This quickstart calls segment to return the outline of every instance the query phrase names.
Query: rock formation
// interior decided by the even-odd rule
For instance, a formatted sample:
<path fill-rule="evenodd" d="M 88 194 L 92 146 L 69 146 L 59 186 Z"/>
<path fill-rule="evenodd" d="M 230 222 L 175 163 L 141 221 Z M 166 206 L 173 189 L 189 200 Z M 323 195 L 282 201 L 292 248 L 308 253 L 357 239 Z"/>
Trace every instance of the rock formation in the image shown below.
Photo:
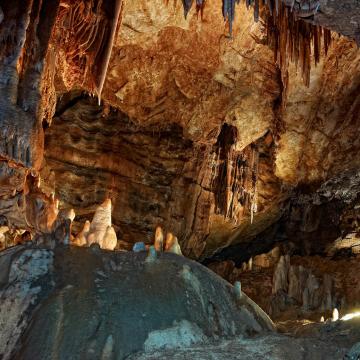
<path fill-rule="evenodd" d="M 290 260 L 289 256 L 281 256 L 279 261 L 275 269 L 273 281 L 273 293 L 275 294 L 279 291 L 283 291 L 287 292 L 288 290 L 289 280 L 289 276 Z"/>
<path fill-rule="evenodd" d="M 89 233 L 91 224 L 89 220 L 86 220 L 86 221 L 83 228 L 80 232 L 76 237 L 74 241 L 75 244 L 79 246 L 83 246 L 87 245 L 87 237 Z"/>
<path fill-rule="evenodd" d="M 359 305 L 360 289 L 357 273 L 360 248 L 360 50 L 360 6 L 356 0 L 219 0 L 213 1 L 113 0 L 0 1 L 0 251 L 0 298 L 0 329 L 0 358 L 68 358 L 128 356 L 134 351 L 157 352 L 159 344 L 166 349 L 156 358 L 177 358 L 167 352 L 176 343 L 186 349 L 193 344 L 228 336 L 251 334 L 273 329 L 271 321 L 245 294 L 251 295 L 275 317 L 288 316 L 331 317 L 331 311 Z M 234 284 L 235 288 L 179 254 L 204 263 Z M 325 322 L 320 329 L 341 328 L 341 321 Z M 281 336 L 269 335 L 272 341 L 286 350 Z M 109 311 L 114 315 L 114 326 L 106 327 Z M 343 345 L 330 356 L 346 354 Z M 246 348 L 246 339 L 231 344 Z"/>
<path fill-rule="evenodd" d="M 181 248 L 179 244 L 178 239 L 176 236 L 171 236 L 171 238 L 166 240 L 166 246 L 165 251 L 168 252 L 173 253 L 178 255 L 182 255 L 182 253 Z"/>
<path fill-rule="evenodd" d="M 359 57 L 356 45 L 350 40 L 334 38 L 327 55 L 319 50 L 320 33 L 326 34 L 325 45 L 330 41 L 328 34 L 309 22 L 332 28 L 353 38 L 357 38 L 354 21 L 341 21 L 346 14 L 355 20 L 357 12 L 350 0 L 345 5 L 318 1 L 309 3 L 280 1 L 242 3 L 233 9 L 234 2 L 226 2 L 222 15 L 219 4 L 198 2 L 199 19 L 188 1 L 185 20 L 180 3 L 166 5 L 160 0 L 132 2 L 79 0 L 75 2 L 53 0 L 38 7 L 30 2 L 2 6 L 1 38 L 4 44 L 1 54 L 1 67 L 3 90 L 0 177 L 3 185 L 0 196 L 0 209 L 6 225 L 34 234 L 37 226 L 48 227 L 25 219 L 24 208 L 33 209 L 42 202 L 40 194 L 25 200 L 25 182 L 41 171 L 41 191 L 47 196 L 54 192 L 64 208 L 74 208 L 77 215 L 72 232 L 78 233 L 96 205 L 111 193 L 114 201 L 113 227 L 129 250 L 139 237 L 145 235 L 147 244 L 151 243 L 152 230 L 158 222 L 177 233 L 184 253 L 195 258 L 211 257 L 218 249 L 253 239 L 282 217 L 288 199 L 299 183 L 310 185 L 323 181 L 347 169 L 353 169 L 358 165 L 357 158 L 348 154 L 357 153 L 357 97 Z M 223 15 L 232 23 L 233 39 L 224 38 Z M 102 106 L 92 103 L 81 90 L 102 96 Z M 299 49 L 299 66 L 309 87 L 303 85 L 294 65 Z M 286 49 L 301 36 L 300 49 L 293 47 L 293 60 Z M 309 72 L 310 51 L 317 66 Z M 327 112 L 335 102 L 337 111 Z M 274 50 L 277 55 L 273 62 L 271 55 Z"/>
<path fill-rule="evenodd" d="M 149 351 L 168 346 L 183 346 L 193 343 L 206 342 L 221 336 L 233 337 L 242 334 L 259 334 L 271 332 L 275 329 L 268 316 L 243 293 L 240 299 L 235 298 L 232 286 L 197 263 L 170 253 L 158 253 L 157 259 L 149 264 L 145 253 L 123 252 L 108 252 L 91 248 L 72 248 L 58 246 L 53 250 L 30 247 L 17 247 L 7 250 L 0 255 L 1 284 L 6 286 L 0 288 L 0 322 L 2 329 L 0 340 L 0 354 L 4 360 L 19 356 L 25 358 L 52 358 L 56 356 L 78 359 L 88 356 L 100 357 L 104 353 L 115 351 L 117 358 L 122 359 L 137 351 L 145 349 Z M 178 335 L 176 345 L 171 341 L 173 332 Z M 89 342 L 89 335 L 95 332 L 96 336 Z M 189 344 L 186 339 L 190 336 L 193 340 Z M 59 337 L 59 331 L 64 335 Z"/>
<path fill-rule="evenodd" d="M 117 236 L 115 230 L 112 225 L 111 215 L 112 211 L 111 199 L 106 199 L 102 204 L 98 206 L 93 217 L 92 221 L 86 220 L 82 230 L 78 233 L 73 242 L 75 245 L 82 246 L 90 246 L 95 243 L 99 244 L 100 248 L 110 250 L 114 250 L 117 245 Z M 73 220 L 75 216 L 73 208 L 68 215 L 65 211 L 66 216 Z M 60 222 L 65 216 L 64 214 L 60 219 Z"/>
<path fill-rule="evenodd" d="M 100 247 L 103 249 L 114 250 L 117 244 L 117 238 L 116 233 L 113 227 L 111 226 L 107 226 L 106 231 L 102 240 L 100 243 Z"/>
<path fill-rule="evenodd" d="M 155 239 L 154 244 L 156 251 L 163 251 L 164 247 L 164 237 L 163 232 L 160 226 L 157 226 L 155 232 Z"/>

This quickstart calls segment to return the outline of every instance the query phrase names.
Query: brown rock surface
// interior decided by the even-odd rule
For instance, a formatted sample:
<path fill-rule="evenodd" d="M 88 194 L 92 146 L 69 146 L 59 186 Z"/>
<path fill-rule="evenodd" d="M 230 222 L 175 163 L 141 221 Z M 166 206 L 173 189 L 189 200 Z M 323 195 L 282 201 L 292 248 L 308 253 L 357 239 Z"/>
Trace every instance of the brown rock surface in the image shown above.
<path fill-rule="evenodd" d="M 72 25 L 69 11 L 74 11 L 85 26 L 83 36 L 88 35 L 93 23 L 98 21 L 105 25 L 104 46 L 110 45 L 111 13 L 101 1 L 97 11 L 80 4 L 76 11 L 65 1 L 61 3 L 49 44 L 45 38 L 40 52 L 36 54 L 45 66 L 36 72 L 33 95 L 26 77 L 20 92 L 34 99 L 29 110 L 22 116 L 21 95 L 12 111 L 13 118 L 32 117 L 24 128 L 26 140 L 19 148 L 36 152 L 25 162 L 11 153 L 11 142 L 2 150 L 4 195 L 0 200 L 1 213 L 17 227 L 28 228 L 23 220 L 16 221 L 11 209 L 16 206 L 29 168 L 37 170 L 42 159 L 43 125 L 46 129 L 45 158 L 42 168 L 42 189 L 49 195 L 54 188 L 63 208 L 76 209 L 75 230 L 80 228 L 107 195 L 114 201 L 113 219 L 118 238 L 129 246 L 137 240 L 150 241 L 156 224 L 176 234 L 186 254 L 198 258 L 210 255 L 220 248 L 250 240 L 278 220 L 287 209 L 282 205 L 297 184 L 311 185 L 322 181 L 339 172 L 359 167 L 359 115 L 360 54 L 354 42 L 343 38 L 334 40 L 328 55 L 312 70 L 310 87 L 305 87 L 294 66 L 290 66 L 288 75 L 273 61 L 273 51 L 266 44 L 266 31 L 261 23 L 254 23 L 252 10 L 247 10 L 244 4 L 237 6 L 233 38 L 229 40 L 222 18 L 220 1 L 208 2 L 202 21 L 193 9 L 185 20 L 180 2 L 165 6 L 163 0 L 124 1 L 122 12 L 122 21 L 115 40 L 102 97 L 104 102 L 101 107 L 74 92 L 69 95 L 68 90 L 83 89 L 93 92 L 98 86 L 105 55 L 99 47 L 75 46 L 81 39 L 81 32 L 71 32 Z M 11 122 L 6 115 L 0 124 L 23 132 L 19 122 Z M 32 74 L 31 60 L 22 62 L 19 53 L 15 63 L 23 65 L 25 74 Z M 58 110 L 52 125 L 48 128 L 52 118 L 54 87 L 58 96 Z M 53 23 L 39 16 L 48 37 Z M 24 48 L 29 49 L 33 38 L 30 29 Z M 4 23 L 12 19 L 4 7 Z M 12 139 L 4 129 L 3 138 Z M 91 35 L 97 45 L 98 35 Z M 51 94 L 43 97 L 39 100 L 39 94 Z M 54 0 L 53 11 L 59 4 Z"/>

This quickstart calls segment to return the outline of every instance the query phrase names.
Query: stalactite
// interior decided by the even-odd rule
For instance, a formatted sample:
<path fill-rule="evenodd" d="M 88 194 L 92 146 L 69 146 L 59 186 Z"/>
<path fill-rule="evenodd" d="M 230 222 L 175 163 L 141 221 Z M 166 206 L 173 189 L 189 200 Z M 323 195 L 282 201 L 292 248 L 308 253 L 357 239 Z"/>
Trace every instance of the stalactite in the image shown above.
<path fill-rule="evenodd" d="M 193 0 L 182 0 L 183 5 L 184 9 L 184 15 L 186 19 L 187 17 L 187 16 L 192 6 L 193 2 Z"/>
<path fill-rule="evenodd" d="M 111 4 L 113 5 L 113 12 L 109 13 L 107 9 L 110 5 L 104 0 L 94 0 L 80 1 L 62 0 L 59 13 L 57 20 L 57 25 L 58 33 L 54 35 L 53 43 L 60 48 L 65 56 L 68 69 L 74 69 L 75 71 L 69 75 L 65 82 L 68 87 L 72 87 L 74 83 L 79 83 L 83 86 L 86 86 L 90 92 L 97 94 L 100 99 L 106 76 L 112 50 L 121 19 L 122 4 L 122 0 L 113 0 Z"/>
<path fill-rule="evenodd" d="M 204 9 L 206 4 L 206 0 L 196 0 L 196 10 L 198 15 L 200 13 L 202 19 L 203 17 Z"/>
<path fill-rule="evenodd" d="M 235 16 L 235 4 L 239 4 L 240 2 L 240 0 L 223 0 L 222 9 L 223 16 L 226 22 L 227 21 L 229 25 L 229 31 L 231 37 L 232 35 L 232 29 Z"/>
<path fill-rule="evenodd" d="M 0 6 L 0 24 L 1 24 L 4 18 L 4 14 L 2 9 Z"/>
<path fill-rule="evenodd" d="M 300 67 L 301 72 L 305 85 L 309 86 L 310 80 L 311 58 L 311 52 L 313 51 L 315 66 L 320 60 L 322 37 L 325 55 L 327 54 L 331 39 L 331 32 L 318 26 L 306 22 L 297 18 L 294 12 L 283 4 L 279 2 L 277 15 L 269 11 L 265 19 L 265 23 L 267 30 L 267 34 L 269 45 L 273 47 L 274 51 L 275 59 L 279 65 L 284 74 L 287 70 L 289 60 L 294 61 L 296 66 Z M 268 0 L 268 5 L 270 4 L 272 0 Z"/>
<path fill-rule="evenodd" d="M 255 0 L 254 7 L 254 18 L 255 22 L 258 22 L 259 18 L 259 0 Z"/>
<path fill-rule="evenodd" d="M 323 37 L 323 48 L 326 55 L 331 41 L 331 32 L 318 26 L 303 21 L 302 18 L 309 17 L 315 15 L 319 9 L 319 2 L 310 2 L 303 10 L 301 7 L 294 12 L 294 2 L 291 7 L 288 7 L 279 0 L 245 0 L 246 7 L 254 6 L 254 20 L 258 21 L 261 14 L 264 19 L 267 30 L 267 36 L 269 45 L 273 48 L 275 58 L 285 77 L 290 59 L 295 62 L 295 65 L 300 67 L 301 72 L 305 85 L 309 86 L 310 80 L 311 58 L 311 52 L 313 51 L 315 65 L 320 61 L 321 49 L 321 40 Z M 230 37 L 232 36 L 233 28 L 233 23 L 235 16 L 235 5 L 240 3 L 240 0 L 222 0 L 222 11 L 224 19 L 228 24 Z M 184 9 L 185 18 L 193 5 L 194 0 L 182 0 Z M 203 12 L 205 4 L 205 0 L 196 0 L 197 11 Z"/>
<path fill-rule="evenodd" d="M 215 196 L 216 213 L 220 214 L 237 224 L 240 222 L 244 215 L 248 215 L 252 224 L 254 215 L 257 211 L 257 184 L 259 161 L 259 151 L 255 145 L 251 145 L 241 151 L 236 150 L 237 129 L 224 123 L 213 152 L 215 156 L 211 164 L 216 163 L 218 169 L 212 172 L 212 186 Z"/>
<path fill-rule="evenodd" d="M 258 172 L 259 154 L 255 146 L 254 145 L 252 149 L 251 164 L 251 178 L 252 182 L 251 186 L 250 205 L 250 218 L 251 224 L 253 223 L 254 213 L 258 212 L 257 211 L 257 184 Z"/>
<path fill-rule="evenodd" d="M 108 68 L 114 43 L 115 37 L 117 30 L 119 22 L 122 5 L 122 0 L 116 0 L 115 7 L 115 12 L 111 27 L 111 31 L 107 46 L 105 52 L 105 58 L 101 68 L 99 82 L 96 89 L 98 97 L 99 105 L 100 107 L 101 99 L 101 95 L 105 81 Z"/>

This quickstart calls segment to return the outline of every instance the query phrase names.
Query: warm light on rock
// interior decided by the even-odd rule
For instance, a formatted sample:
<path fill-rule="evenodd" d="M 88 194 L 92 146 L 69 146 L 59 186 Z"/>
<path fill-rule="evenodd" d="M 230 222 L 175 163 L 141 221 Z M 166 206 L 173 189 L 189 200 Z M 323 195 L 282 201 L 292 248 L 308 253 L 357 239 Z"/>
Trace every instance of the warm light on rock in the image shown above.
<path fill-rule="evenodd" d="M 307 359 L 357 359 L 360 355 L 360 312 L 352 310 L 360 308 L 360 60 L 360 2 L 353 0 L 126 0 L 13 0 L 0 3 L 0 359 L 66 359 L 173 360 L 189 358 L 298 360 Z"/>

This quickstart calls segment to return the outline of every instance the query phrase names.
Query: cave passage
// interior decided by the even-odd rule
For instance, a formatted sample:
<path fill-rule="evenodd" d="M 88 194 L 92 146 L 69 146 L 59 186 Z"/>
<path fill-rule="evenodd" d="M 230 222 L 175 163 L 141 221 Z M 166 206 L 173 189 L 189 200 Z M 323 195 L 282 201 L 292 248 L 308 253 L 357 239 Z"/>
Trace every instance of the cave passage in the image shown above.
<path fill-rule="evenodd" d="M 0 0 L 0 359 L 117 359 L 121 360 L 180 359 L 360 360 L 360 111 L 360 3 L 355 0 L 332 1 L 320 0 L 139 0 L 133 1 L 111 0 Z"/>

